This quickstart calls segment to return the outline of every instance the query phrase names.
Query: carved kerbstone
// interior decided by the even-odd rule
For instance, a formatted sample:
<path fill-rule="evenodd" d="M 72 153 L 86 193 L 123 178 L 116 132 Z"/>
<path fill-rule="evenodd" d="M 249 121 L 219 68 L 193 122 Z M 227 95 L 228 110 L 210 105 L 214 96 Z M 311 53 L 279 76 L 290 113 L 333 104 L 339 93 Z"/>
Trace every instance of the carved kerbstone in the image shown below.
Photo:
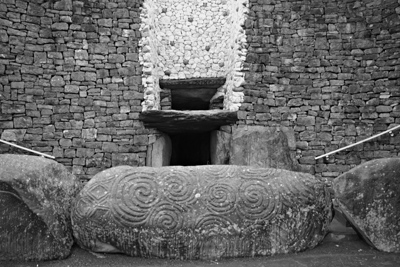
<path fill-rule="evenodd" d="M 34 156 L 18 155 L 5 155 L 0 155 L 0 260 L 46 260 L 66 258 L 70 253 L 73 241 L 70 217 L 70 210 L 71 204 L 79 189 L 79 181 L 62 165 L 52 160 Z"/>
<path fill-rule="evenodd" d="M 369 161 L 356 167 L 336 178 L 333 182 L 333 187 L 337 201 L 341 210 L 354 227 L 361 235 L 367 243 L 381 251 L 390 252 L 400 252 L 400 158 L 387 158 Z"/>
<path fill-rule="evenodd" d="M 183 167 L 178 166 L 157 168 L 120 166 L 103 171 L 92 178 L 77 197 L 72 213 L 74 235 L 81 246 L 97 252 L 121 252 L 134 256 L 182 259 L 213 259 L 224 257 L 252 256 L 296 252 L 315 247 L 325 236 L 331 217 L 331 199 L 325 185 L 311 175 L 283 170 L 240 166 L 219 165 Z"/>

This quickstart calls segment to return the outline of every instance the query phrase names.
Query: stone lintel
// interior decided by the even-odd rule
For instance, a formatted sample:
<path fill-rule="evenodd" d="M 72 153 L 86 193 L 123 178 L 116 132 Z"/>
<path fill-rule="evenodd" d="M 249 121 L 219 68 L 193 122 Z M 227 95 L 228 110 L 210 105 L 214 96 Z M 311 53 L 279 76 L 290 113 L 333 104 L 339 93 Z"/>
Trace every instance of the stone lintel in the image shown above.
<path fill-rule="evenodd" d="M 237 116 L 237 112 L 216 110 L 187 111 L 171 110 L 149 110 L 141 113 L 139 117 L 146 127 L 156 128 L 161 131 L 167 133 L 184 133 L 186 132 L 190 133 L 211 131 L 217 129 L 221 126 L 235 123 L 238 119 Z"/>
<path fill-rule="evenodd" d="M 159 84 L 161 88 L 167 88 L 172 90 L 175 89 L 202 89 L 211 88 L 216 89 L 220 87 L 225 84 L 226 78 L 224 77 L 216 77 L 214 78 L 202 78 L 180 79 L 165 79 L 159 80 Z"/>

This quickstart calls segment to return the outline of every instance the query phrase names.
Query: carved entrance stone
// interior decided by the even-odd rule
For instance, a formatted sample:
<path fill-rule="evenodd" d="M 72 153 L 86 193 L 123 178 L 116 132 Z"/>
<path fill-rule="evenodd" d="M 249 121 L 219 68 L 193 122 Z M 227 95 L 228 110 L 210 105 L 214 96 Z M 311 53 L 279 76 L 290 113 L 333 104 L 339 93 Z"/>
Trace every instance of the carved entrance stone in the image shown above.
<path fill-rule="evenodd" d="M 316 246 L 324 237 L 332 216 L 330 195 L 325 185 L 311 175 L 283 170 L 229 165 L 211 165 L 192 167 L 163 167 L 159 168 L 119 166 L 106 170 L 93 177 L 77 197 L 72 213 L 74 234 L 80 246 L 98 252 L 121 252 L 133 256 L 168 258 L 177 259 L 217 259 L 223 257 L 233 257 L 267 255 L 298 252 Z"/>

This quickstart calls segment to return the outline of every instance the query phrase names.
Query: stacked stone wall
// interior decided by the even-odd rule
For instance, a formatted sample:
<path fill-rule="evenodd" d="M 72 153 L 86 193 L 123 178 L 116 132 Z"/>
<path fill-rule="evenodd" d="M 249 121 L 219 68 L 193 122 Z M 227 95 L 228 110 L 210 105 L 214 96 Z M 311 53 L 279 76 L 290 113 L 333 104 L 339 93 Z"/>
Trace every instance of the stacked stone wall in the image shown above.
<path fill-rule="evenodd" d="M 332 1 L 310 0 L 304 1 L 250 0 L 250 11 L 245 27 L 249 45 L 246 63 L 246 74 L 245 99 L 239 110 L 240 125 L 284 125 L 292 128 L 296 131 L 297 157 L 301 165 L 320 176 L 333 177 L 364 161 L 376 158 L 399 156 L 400 146 L 400 134 L 387 135 L 339 153 L 327 159 L 320 159 L 316 161 L 314 157 L 364 139 L 400 123 L 400 1 L 396 0 L 352 1 Z"/>
<path fill-rule="evenodd" d="M 399 156 L 400 134 L 387 135 L 337 154 L 327 159 L 315 160 L 316 156 L 363 139 L 400 123 L 400 0 L 335 1 L 319 0 L 294 1 L 264 0 L 240 0 L 230 6 L 229 13 L 240 12 L 234 16 L 244 15 L 245 20 L 237 19 L 239 28 L 230 29 L 230 43 L 236 45 L 226 66 L 234 66 L 226 77 L 230 87 L 224 88 L 228 105 L 223 109 L 238 110 L 239 125 L 281 125 L 294 129 L 296 140 L 296 157 L 305 170 L 327 178 L 334 177 L 360 163 L 374 158 Z M 161 75 L 156 68 L 157 64 L 140 61 L 139 55 L 147 49 L 142 41 L 146 39 L 145 11 L 154 2 L 127 0 L 71 0 L 47 1 L 3 0 L 0 4 L 0 134 L 2 139 L 55 156 L 57 161 L 65 165 L 81 178 L 88 178 L 103 169 L 119 165 L 144 166 L 146 161 L 148 145 L 156 140 L 157 130 L 145 129 L 139 118 L 143 100 L 154 100 L 152 108 L 159 109 L 160 95 L 144 88 Z M 0 143 L 0 153 L 25 153 Z M 153 30 L 151 39 L 156 40 L 157 36 Z"/>
<path fill-rule="evenodd" d="M 57 161 L 69 167 L 77 175 L 83 178 L 90 177 L 102 169 L 123 164 L 135 166 L 145 164 L 149 133 L 138 119 L 143 98 L 143 91 L 141 77 L 142 72 L 139 62 L 138 50 L 141 1 L 95 0 L 30 1 L 14 0 L 5 0 L 0 2 L 0 99 L 1 103 L 0 126 L 1 138 L 35 150 L 55 156 Z M 24 151 L 1 144 L 0 153 L 10 152 L 24 153 Z"/>

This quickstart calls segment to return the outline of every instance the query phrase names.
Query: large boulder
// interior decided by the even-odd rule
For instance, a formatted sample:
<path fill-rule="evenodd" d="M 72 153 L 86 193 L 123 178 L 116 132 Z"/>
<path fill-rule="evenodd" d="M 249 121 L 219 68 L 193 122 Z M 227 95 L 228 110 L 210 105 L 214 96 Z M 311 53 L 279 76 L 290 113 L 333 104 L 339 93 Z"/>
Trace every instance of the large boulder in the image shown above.
<path fill-rule="evenodd" d="M 275 169 L 225 165 L 208 165 L 187 167 L 175 166 L 157 168 L 120 166 L 106 170 L 94 176 L 86 185 L 76 199 L 72 211 L 72 219 L 74 234 L 79 246 L 97 252 L 121 252 L 133 256 L 185 259 L 217 259 L 221 257 L 233 257 L 267 255 L 298 252 L 316 246 L 324 237 L 332 217 L 330 195 L 325 184 L 308 174 Z"/>
<path fill-rule="evenodd" d="M 52 160 L 34 156 L 20 155 L 12 155 L 2 154 L 0 158 L 0 260 L 46 260 L 66 258 L 70 253 L 73 241 L 70 217 L 70 209 L 72 201 L 78 192 L 79 182 L 63 165 Z"/>
<path fill-rule="evenodd" d="M 379 250 L 387 252 L 400 252 L 400 158 L 385 158 L 370 161 L 358 166 L 336 178 L 333 182 L 333 187 L 339 207 L 347 219 L 368 243 Z"/>

